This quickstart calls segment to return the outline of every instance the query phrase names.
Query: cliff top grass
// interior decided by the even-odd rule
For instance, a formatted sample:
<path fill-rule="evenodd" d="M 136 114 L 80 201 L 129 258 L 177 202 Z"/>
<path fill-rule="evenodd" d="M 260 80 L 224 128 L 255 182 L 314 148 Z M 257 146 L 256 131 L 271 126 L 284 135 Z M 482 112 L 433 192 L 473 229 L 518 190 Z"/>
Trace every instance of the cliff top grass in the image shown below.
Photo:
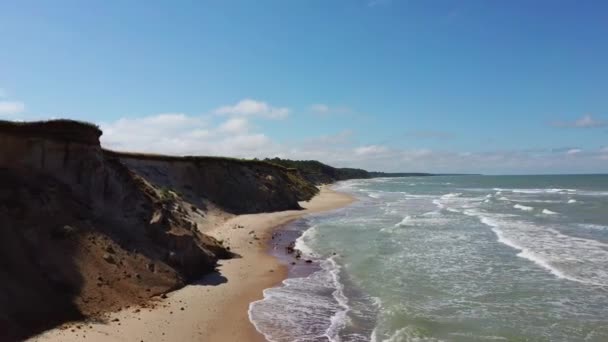
<path fill-rule="evenodd" d="M 288 172 L 293 172 L 297 171 L 296 169 L 284 167 L 284 166 L 262 160 L 227 157 L 219 156 L 175 156 L 158 154 L 146 153 L 131 152 L 115 151 L 107 149 L 104 149 L 105 153 L 118 157 L 145 160 L 174 161 L 186 161 L 195 163 L 214 162 L 227 162 L 250 166 L 255 165 L 266 167 L 273 167 Z"/>
<path fill-rule="evenodd" d="M 4 133 L 19 136 L 38 137 L 71 142 L 78 142 L 88 144 L 94 144 L 99 145 L 99 138 L 102 133 L 98 126 L 87 122 L 65 119 L 57 119 L 53 120 L 24 122 L 14 121 L 0 120 L 0 133 Z"/>

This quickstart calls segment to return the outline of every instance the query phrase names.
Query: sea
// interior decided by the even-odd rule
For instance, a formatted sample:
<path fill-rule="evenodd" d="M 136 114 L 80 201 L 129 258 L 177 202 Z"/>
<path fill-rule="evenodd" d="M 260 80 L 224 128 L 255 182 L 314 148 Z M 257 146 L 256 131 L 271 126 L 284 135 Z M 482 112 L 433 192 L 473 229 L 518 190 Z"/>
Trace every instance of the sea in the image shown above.
<path fill-rule="evenodd" d="M 316 341 L 608 341 L 608 175 L 476 176 L 389 177 L 336 183 L 333 189 L 351 194 L 359 201 L 336 211 L 308 216 L 282 228 L 283 244 L 293 238 L 304 257 L 290 267 L 289 276 L 280 286 L 264 290 L 264 299 L 250 304 L 249 317 L 256 327 L 268 340 L 277 342 Z M 281 255 L 282 246 L 273 251 L 290 265 L 294 256 Z"/>

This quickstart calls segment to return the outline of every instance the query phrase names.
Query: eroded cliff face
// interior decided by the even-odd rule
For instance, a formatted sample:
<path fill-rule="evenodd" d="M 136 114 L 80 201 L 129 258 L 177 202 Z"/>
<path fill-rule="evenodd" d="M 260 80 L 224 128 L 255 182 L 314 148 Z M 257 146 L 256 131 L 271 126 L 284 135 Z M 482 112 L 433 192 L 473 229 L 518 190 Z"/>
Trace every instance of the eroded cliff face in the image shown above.
<path fill-rule="evenodd" d="M 308 199 L 316 193 L 316 188 L 286 170 L 261 163 L 248 163 L 219 158 L 182 159 L 171 157 L 156 158 L 105 151 L 99 145 L 100 131 L 94 126 L 64 120 L 45 123 L 25 124 L 0 123 L 0 280 L 0 329 L 2 340 L 17 340 L 57 325 L 65 321 L 89 316 L 146 301 L 150 297 L 181 287 L 188 281 L 214 270 L 218 258 L 227 258 L 232 255 L 222 244 L 201 232 L 212 214 L 209 208 L 219 208 L 230 213 L 249 213 L 299 208 L 298 201 Z"/>
<path fill-rule="evenodd" d="M 300 209 L 298 202 L 309 199 L 317 193 L 317 189 L 292 171 L 262 162 L 232 160 L 224 158 L 174 158 L 142 156 L 114 153 L 117 158 L 130 169 L 136 172 L 148 181 L 158 187 L 172 189 L 193 203 L 198 203 L 202 206 L 208 201 L 228 212 L 238 214 L 266 212 L 296 209 Z"/>

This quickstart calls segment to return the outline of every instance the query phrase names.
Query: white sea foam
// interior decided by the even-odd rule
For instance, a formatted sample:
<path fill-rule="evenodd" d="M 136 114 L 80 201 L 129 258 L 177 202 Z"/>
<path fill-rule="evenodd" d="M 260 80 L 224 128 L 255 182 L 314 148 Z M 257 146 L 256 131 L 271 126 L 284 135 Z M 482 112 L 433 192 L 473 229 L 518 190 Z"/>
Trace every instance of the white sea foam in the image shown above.
<path fill-rule="evenodd" d="M 578 202 L 574 199 L 569 199 L 567 203 L 570 204 Z"/>
<path fill-rule="evenodd" d="M 417 328 L 410 326 L 406 326 L 396 331 L 390 336 L 386 339 L 383 339 L 382 342 L 442 342 L 443 340 L 425 336 Z M 378 340 L 377 332 L 372 335 L 372 342 Z"/>
<path fill-rule="evenodd" d="M 534 188 L 532 189 L 504 189 L 504 191 L 509 191 L 514 193 L 531 194 L 540 194 L 545 193 L 549 194 L 562 193 L 573 193 L 577 191 L 578 190 L 572 189 L 550 188 Z"/>
<path fill-rule="evenodd" d="M 326 269 L 330 274 L 336 289 L 332 293 L 333 297 L 335 298 L 342 310 L 335 313 L 331 318 L 331 323 L 326 331 L 325 336 L 327 336 L 330 341 L 340 341 L 339 333 L 344 327 L 347 321 L 347 314 L 350 309 L 348 303 L 348 299 L 344 294 L 344 287 L 339 278 L 340 269 L 341 267 L 335 262 L 335 257 L 332 257 L 326 260 L 330 264 Z"/>
<path fill-rule="evenodd" d="M 306 256 L 313 257 L 317 257 L 313 250 L 309 247 L 313 240 L 317 238 L 317 233 L 318 231 L 316 226 L 312 226 L 303 233 L 295 242 L 295 248 L 299 250 Z"/>
<path fill-rule="evenodd" d="M 608 191 L 580 191 L 576 193 L 581 195 L 588 196 L 600 196 L 600 197 L 604 196 L 608 196 Z"/>
<path fill-rule="evenodd" d="M 608 226 L 606 226 L 595 224 L 579 224 L 579 226 L 586 229 L 601 230 L 608 230 Z"/>
<path fill-rule="evenodd" d="M 307 277 L 286 279 L 281 286 L 264 290 L 264 299 L 251 303 L 248 312 L 250 320 L 259 332 L 264 334 L 268 341 L 279 342 L 313 340 L 322 336 L 333 342 L 341 341 L 338 334 L 346 323 L 347 314 L 350 309 L 347 299 L 343 292 L 343 286 L 339 280 L 340 268 L 332 257 L 321 262 L 321 269 Z M 331 291 L 331 296 L 326 295 L 327 291 Z"/>
<path fill-rule="evenodd" d="M 406 226 L 411 223 L 412 217 L 408 215 L 401 220 L 401 221 L 395 225 L 397 227 L 402 226 Z"/>
<path fill-rule="evenodd" d="M 608 272 L 604 267 L 608 262 L 608 244 L 603 243 L 595 240 L 579 238 L 566 235 L 553 228 L 535 225 L 529 222 L 510 220 L 505 215 L 493 214 L 472 210 L 464 213 L 473 216 L 477 216 L 481 222 L 489 226 L 497 237 L 497 241 L 520 251 L 517 256 L 530 260 L 550 272 L 557 277 L 590 285 L 603 286 L 608 286 Z"/>
<path fill-rule="evenodd" d="M 563 201 L 561 200 L 553 200 L 539 199 L 535 199 L 527 198 L 521 199 L 513 198 L 514 197 L 508 199 L 513 202 L 526 203 L 563 203 Z"/>
<path fill-rule="evenodd" d="M 547 209 L 543 209 L 542 212 L 543 214 L 548 215 L 557 215 L 558 213 Z"/>
<path fill-rule="evenodd" d="M 530 211 L 534 210 L 534 208 L 529 206 L 519 205 L 521 204 L 516 204 L 513 206 L 516 210 L 517 209 L 525 211 Z"/>
<path fill-rule="evenodd" d="M 442 202 L 438 199 L 436 199 L 431 202 L 436 205 L 439 209 L 443 209 L 445 207 Z"/>
<path fill-rule="evenodd" d="M 443 195 L 442 194 L 441 199 L 447 199 L 461 196 L 463 194 L 461 193 L 449 193 L 447 194 Z"/>

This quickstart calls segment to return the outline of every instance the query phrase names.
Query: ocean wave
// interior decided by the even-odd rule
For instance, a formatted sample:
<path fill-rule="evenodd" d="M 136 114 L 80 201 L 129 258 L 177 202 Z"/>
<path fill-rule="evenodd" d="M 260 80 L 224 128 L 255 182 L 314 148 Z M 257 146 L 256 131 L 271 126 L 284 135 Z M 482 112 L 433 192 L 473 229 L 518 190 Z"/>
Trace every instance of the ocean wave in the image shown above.
<path fill-rule="evenodd" d="M 405 198 L 410 199 L 423 199 L 436 198 L 436 196 L 434 195 L 413 194 L 407 192 L 399 192 L 397 193 L 403 194 Z"/>
<path fill-rule="evenodd" d="M 314 239 L 316 239 L 318 232 L 317 227 L 313 225 L 302 233 L 302 235 L 296 239 L 294 247 L 302 252 L 306 256 L 313 257 L 317 257 L 316 252 L 315 254 L 310 245 Z"/>
<path fill-rule="evenodd" d="M 332 293 L 333 296 L 338 303 L 338 304 L 342 309 L 332 316 L 330 325 L 325 334 L 330 341 L 340 341 L 339 333 L 344 327 L 347 321 L 347 314 L 350 309 L 348 298 L 344 295 L 344 285 L 340 282 L 339 275 L 341 266 L 335 261 L 335 256 L 327 259 L 327 261 L 330 265 L 327 269 L 331 276 L 336 289 Z"/>
<path fill-rule="evenodd" d="M 268 341 L 275 342 L 308 341 L 318 340 L 323 337 L 332 342 L 340 341 L 338 334 L 347 322 L 347 314 L 350 309 L 347 298 L 344 294 L 342 285 L 339 279 L 340 268 L 333 257 L 322 261 L 320 265 L 321 269 L 313 273 L 307 277 L 286 279 L 281 286 L 264 290 L 264 299 L 250 303 L 248 312 L 250 320 L 259 332 L 263 334 Z"/>
<path fill-rule="evenodd" d="M 397 330 L 392 334 L 386 338 L 380 337 L 377 329 L 373 330 L 370 342 L 443 342 L 443 340 L 438 339 L 426 336 L 422 329 L 415 327 L 411 326 L 407 326 Z"/>
<path fill-rule="evenodd" d="M 401 221 L 395 225 L 395 227 L 404 226 L 406 226 L 411 222 L 412 218 L 411 216 L 407 215 Z"/>
<path fill-rule="evenodd" d="M 547 209 L 543 209 L 542 212 L 542 214 L 549 215 L 557 215 L 558 213 Z"/>
<path fill-rule="evenodd" d="M 544 193 L 548 194 L 567 193 L 573 193 L 577 192 L 577 189 L 552 188 L 551 188 L 494 188 L 493 190 L 500 192 L 508 192 L 526 194 L 540 194 Z"/>
<path fill-rule="evenodd" d="M 584 190 L 586 191 L 581 191 L 577 192 L 577 195 L 592 196 L 608 196 L 608 191 L 596 191 Z"/>
<path fill-rule="evenodd" d="M 569 199 L 567 203 L 570 204 L 575 203 L 578 201 L 574 199 Z"/>
<path fill-rule="evenodd" d="M 563 201 L 561 200 L 552 200 L 538 199 L 522 198 L 524 199 L 510 198 L 508 199 L 513 202 L 524 203 L 563 203 Z"/>
<path fill-rule="evenodd" d="M 439 209 L 443 209 L 445 207 L 443 203 L 438 199 L 436 199 L 431 202 L 436 205 Z"/>
<path fill-rule="evenodd" d="M 602 286 L 608 286 L 608 272 L 604 267 L 608 262 L 608 244 L 603 243 L 595 240 L 579 238 L 566 235 L 553 228 L 533 224 L 528 222 L 511 220 L 502 215 L 470 210 L 465 212 L 465 214 L 478 217 L 481 222 L 490 227 L 497 237 L 497 241 L 519 251 L 518 256 L 529 260 L 547 270 L 557 277 L 589 285 Z"/>
<path fill-rule="evenodd" d="M 513 207 L 513 208 L 525 211 L 530 211 L 534 210 L 534 208 L 529 206 L 519 205 L 521 204 L 515 204 Z"/>
<path fill-rule="evenodd" d="M 584 228 L 584 229 L 601 230 L 608 230 L 608 226 L 606 226 L 595 224 L 580 224 L 577 226 Z"/>

